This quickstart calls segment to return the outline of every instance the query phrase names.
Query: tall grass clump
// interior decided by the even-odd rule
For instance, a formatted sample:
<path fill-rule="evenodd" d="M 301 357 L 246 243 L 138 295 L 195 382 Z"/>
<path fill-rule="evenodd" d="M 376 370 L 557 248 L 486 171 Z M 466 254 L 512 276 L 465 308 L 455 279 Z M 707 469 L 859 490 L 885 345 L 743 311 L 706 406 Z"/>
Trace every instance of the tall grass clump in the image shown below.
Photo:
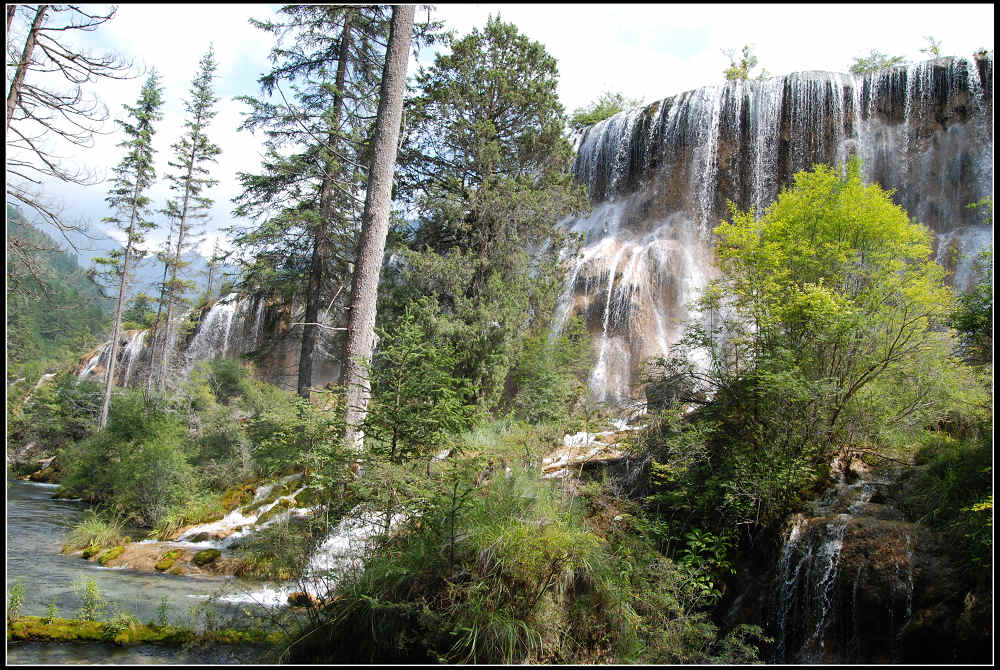
<path fill-rule="evenodd" d="M 67 534 L 63 546 L 63 551 L 73 551 L 87 548 L 91 546 L 108 547 L 120 544 L 124 538 L 124 520 L 121 515 L 110 512 L 102 514 L 93 509 L 87 509 L 82 518 Z"/>

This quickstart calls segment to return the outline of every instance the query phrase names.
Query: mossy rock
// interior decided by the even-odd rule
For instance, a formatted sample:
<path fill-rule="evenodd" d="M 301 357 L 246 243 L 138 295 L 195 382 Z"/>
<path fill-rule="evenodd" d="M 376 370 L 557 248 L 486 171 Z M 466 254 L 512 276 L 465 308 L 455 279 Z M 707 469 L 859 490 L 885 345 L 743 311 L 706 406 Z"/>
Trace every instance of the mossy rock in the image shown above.
<path fill-rule="evenodd" d="M 125 548 L 124 545 L 118 545 L 108 550 L 98 558 L 98 562 L 103 566 L 123 553 Z"/>
<path fill-rule="evenodd" d="M 168 571 L 168 574 L 178 576 L 182 576 L 185 574 L 184 573 L 179 566 L 175 566 Z"/>
<path fill-rule="evenodd" d="M 101 551 L 101 546 L 94 544 L 85 548 L 82 553 L 82 558 L 88 560 L 97 554 Z"/>
<path fill-rule="evenodd" d="M 223 507 L 228 511 L 252 501 L 254 486 L 251 484 L 243 484 L 230 487 L 224 491 L 220 497 L 220 501 Z"/>
<path fill-rule="evenodd" d="M 177 549 L 166 552 L 154 566 L 157 571 L 165 571 L 169 570 L 177 559 L 181 557 L 183 553 L 183 549 Z"/>
<path fill-rule="evenodd" d="M 192 560 L 193 563 L 198 566 L 203 566 L 213 562 L 220 556 L 221 552 L 217 549 L 205 549 L 196 553 Z"/>

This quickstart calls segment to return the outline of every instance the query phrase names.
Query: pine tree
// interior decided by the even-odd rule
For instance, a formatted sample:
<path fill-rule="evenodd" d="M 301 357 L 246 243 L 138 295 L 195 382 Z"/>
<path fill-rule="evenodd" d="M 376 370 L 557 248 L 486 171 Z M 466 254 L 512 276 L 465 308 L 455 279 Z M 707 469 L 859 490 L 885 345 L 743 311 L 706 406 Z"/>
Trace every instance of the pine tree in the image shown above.
<path fill-rule="evenodd" d="M 222 150 L 208 139 L 205 130 L 217 113 L 214 107 L 217 100 L 213 91 L 213 81 L 217 65 L 211 47 L 199 62 L 199 70 L 189 91 L 190 98 L 185 103 L 185 109 L 189 116 L 185 123 L 185 134 L 173 145 L 174 159 L 168 164 L 178 172 L 166 176 L 177 196 L 169 200 L 164 213 L 174 222 L 177 236 L 170 264 L 170 279 L 165 285 L 166 313 L 165 334 L 160 343 L 162 350 L 159 385 L 161 390 L 170 370 L 171 343 L 174 326 L 173 320 L 175 308 L 183 299 L 184 293 L 193 286 L 193 282 L 178 280 L 178 272 L 188 264 L 182 260 L 183 252 L 196 246 L 202 239 L 196 232 L 198 227 L 208 215 L 207 211 L 214 202 L 204 194 L 206 190 L 217 184 L 218 180 L 209 177 L 208 164 L 215 161 Z"/>
<path fill-rule="evenodd" d="M 481 406 L 495 407 L 530 330 L 547 327 L 564 276 L 560 258 L 567 237 L 555 224 L 566 215 L 587 208 L 584 186 L 574 185 L 571 173 L 572 147 L 564 136 L 565 116 L 557 95 L 558 73 L 556 61 L 540 44 L 519 33 L 516 27 L 491 17 L 486 26 L 452 42 L 449 54 L 439 55 L 432 67 L 418 73 L 420 92 L 407 111 L 409 137 L 400 160 L 405 167 L 402 192 L 413 201 L 419 216 L 392 295 L 394 313 L 402 313 L 401 305 L 421 295 L 436 295 L 459 353 L 458 374 L 470 380 Z"/>
<path fill-rule="evenodd" d="M 114 171 L 114 178 L 106 201 L 115 214 L 103 220 L 115 226 L 126 235 L 124 247 L 112 253 L 108 259 L 95 259 L 95 261 L 109 267 L 111 275 L 118 279 L 119 291 L 111 342 L 111 349 L 98 428 L 103 429 L 107 422 L 111 392 L 120 343 L 122 314 L 131 260 L 141 258 L 145 232 L 156 227 L 149 219 L 150 199 L 145 194 L 155 181 L 152 140 L 154 133 L 154 124 L 162 118 L 160 111 L 163 101 L 159 78 L 154 68 L 143 85 L 136 106 L 123 105 L 131 120 L 115 120 L 125 133 L 125 140 L 118 145 L 127 152 Z"/>

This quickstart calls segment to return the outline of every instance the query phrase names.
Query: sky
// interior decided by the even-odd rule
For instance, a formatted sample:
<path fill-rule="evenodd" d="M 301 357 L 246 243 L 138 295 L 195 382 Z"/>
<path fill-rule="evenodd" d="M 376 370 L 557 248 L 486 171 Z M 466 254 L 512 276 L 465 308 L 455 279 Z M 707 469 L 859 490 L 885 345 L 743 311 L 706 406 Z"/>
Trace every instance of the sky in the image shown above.
<path fill-rule="evenodd" d="M 925 59 L 926 35 L 941 43 L 943 55 L 969 55 L 980 47 L 993 48 L 994 5 L 990 4 L 810 4 L 692 5 L 670 4 L 438 4 L 430 15 L 461 35 L 484 25 L 489 15 L 497 15 L 543 46 L 559 61 L 559 96 L 568 113 L 589 103 L 606 90 L 648 103 L 699 87 L 720 84 L 729 61 L 723 50 L 740 50 L 744 44 L 752 44 L 761 66 L 773 77 L 806 70 L 846 72 L 856 57 L 867 55 L 871 49 L 917 61 Z M 275 4 L 122 4 L 114 18 L 84 38 L 84 46 L 95 51 L 113 51 L 134 62 L 137 69 L 155 67 L 161 75 L 166 102 L 154 142 L 160 183 L 149 192 L 155 203 L 164 204 L 170 193 L 164 180 L 171 145 L 182 135 L 183 105 L 200 58 L 212 43 L 216 53 L 218 114 L 207 132 L 223 151 L 212 173 L 220 182 L 210 195 L 216 201 L 201 252 L 207 256 L 216 237 L 225 245 L 225 236 L 217 231 L 234 223 L 232 200 L 239 192 L 236 171 L 254 171 L 261 154 L 261 137 L 238 131 L 245 106 L 234 97 L 259 94 L 258 77 L 268 69 L 272 38 L 247 21 L 273 16 Z M 109 213 L 104 202 L 107 183 L 85 187 L 56 183 L 44 187 L 64 205 L 70 219 L 94 226 Z M 106 175 L 121 160 L 120 138 L 109 121 L 109 134 L 96 137 L 93 147 L 81 152 L 59 147 L 63 159 Z M 122 104 L 135 102 L 144 77 L 106 82 L 91 90 L 118 119 L 124 114 Z M 425 49 L 417 60 L 410 58 L 410 71 L 433 62 L 434 49 Z M 149 236 L 152 244 L 165 238 L 165 232 Z M 426 10 L 420 9 L 418 19 L 427 18 Z"/>

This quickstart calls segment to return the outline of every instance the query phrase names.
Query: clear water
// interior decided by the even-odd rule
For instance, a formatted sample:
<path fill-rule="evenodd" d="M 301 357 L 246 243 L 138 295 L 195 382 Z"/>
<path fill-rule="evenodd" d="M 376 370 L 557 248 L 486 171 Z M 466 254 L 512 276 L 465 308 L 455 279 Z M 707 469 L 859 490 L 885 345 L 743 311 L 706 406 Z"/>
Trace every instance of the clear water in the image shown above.
<path fill-rule="evenodd" d="M 145 622 L 155 621 L 162 597 L 167 597 L 169 623 L 198 629 L 204 619 L 194 608 L 214 596 L 259 587 L 233 578 L 210 577 L 187 577 L 105 568 L 76 556 L 62 555 L 60 551 L 64 535 L 83 515 L 87 505 L 79 502 L 51 499 L 57 486 L 14 480 L 7 487 L 7 563 L 6 582 L 7 592 L 17 578 L 25 587 L 24 615 L 45 615 L 48 603 L 55 601 L 60 616 L 75 617 L 81 604 L 70 587 L 75 580 L 93 578 L 107 601 Z M 244 657 L 258 650 L 223 647 L 181 653 L 177 650 L 147 646 L 122 649 L 111 645 L 50 643 L 9 643 L 7 649 L 9 663 L 158 663 L 241 662 L 214 659 Z M 216 605 L 220 621 L 233 616 L 237 625 L 246 608 L 219 601 Z"/>

